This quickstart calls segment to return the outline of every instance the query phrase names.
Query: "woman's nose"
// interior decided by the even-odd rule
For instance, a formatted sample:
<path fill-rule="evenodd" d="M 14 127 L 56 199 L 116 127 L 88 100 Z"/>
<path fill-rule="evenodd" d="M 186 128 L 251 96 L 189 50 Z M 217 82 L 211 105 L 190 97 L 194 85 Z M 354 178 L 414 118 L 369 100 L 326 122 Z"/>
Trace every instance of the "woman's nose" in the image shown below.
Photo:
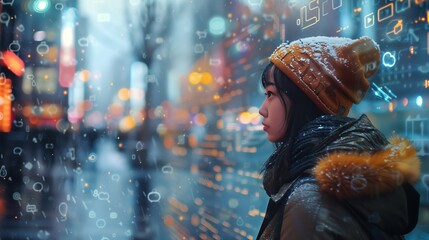
<path fill-rule="evenodd" d="M 267 111 L 265 107 L 265 100 L 261 105 L 259 109 L 259 114 L 263 117 L 265 118 L 267 115 Z"/>

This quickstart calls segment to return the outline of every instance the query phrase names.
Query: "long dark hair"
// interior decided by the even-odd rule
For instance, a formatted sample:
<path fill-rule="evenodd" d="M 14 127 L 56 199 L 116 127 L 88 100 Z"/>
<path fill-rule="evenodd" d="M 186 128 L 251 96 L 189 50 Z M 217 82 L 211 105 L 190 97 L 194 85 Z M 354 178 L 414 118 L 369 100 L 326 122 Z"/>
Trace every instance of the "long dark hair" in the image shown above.
<path fill-rule="evenodd" d="M 317 108 L 313 102 L 279 69 L 274 64 L 270 62 L 265 68 L 262 74 L 261 80 L 264 88 L 269 84 L 269 73 L 271 68 L 275 68 L 273 70 L 274 84 L 278 91 L 287 95 L 291 102 L 290 109 L 287 110 L 289 118 L 285 120 L 288 121 L 286 134 L 281 141 L 274 143 L 276 148 L 272 155 L 267 160 L 264 164 L 262 170 L 264 187 L 269 195 L 277 193 L 278 189 L 286 182 L 291 151 L 293 148 L 293 143 L 296 136 L 304 125 L 314 119 L 324 114 L 321 110 Z M 283 106 L 286 107 L 286 101 L 282 94 L 279 94 L 283 103 Z"/>

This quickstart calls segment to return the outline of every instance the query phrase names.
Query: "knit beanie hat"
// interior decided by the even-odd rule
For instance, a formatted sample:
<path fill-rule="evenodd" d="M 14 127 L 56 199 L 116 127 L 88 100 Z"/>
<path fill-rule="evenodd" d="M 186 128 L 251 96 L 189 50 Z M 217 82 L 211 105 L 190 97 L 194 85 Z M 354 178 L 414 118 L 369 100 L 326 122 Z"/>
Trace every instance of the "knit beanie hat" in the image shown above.
<path fill-rule="evenodd" d="M 306 38 L 294 41 L 289 44 L 284 43 L 279 46 L 268 59 L 295 83 L 322 111 L 328 114 L 341 115 L 347 116 L 353 103 L 358 104 L 364 96 L 370 85 L 368 78 L 375 74 L 379 67 L 380 61 L 380 50 L 377 44 L 370 37 L 363 37 L 353 40 L 348 38 L 319 36 Z"/>

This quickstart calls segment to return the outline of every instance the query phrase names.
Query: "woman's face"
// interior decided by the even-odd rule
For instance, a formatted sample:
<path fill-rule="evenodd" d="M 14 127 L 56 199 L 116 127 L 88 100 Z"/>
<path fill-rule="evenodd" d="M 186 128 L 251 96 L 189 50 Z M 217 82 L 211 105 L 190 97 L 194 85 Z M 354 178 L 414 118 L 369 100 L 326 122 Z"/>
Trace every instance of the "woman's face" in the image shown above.
<path fill-rule="evenodd" d="M 278 91 L 274 83 L 274 66 L 269 71 L 267 85 L 266 83 L 265 93 L 266 97 L 263 102 L 259 109 L 259 113 L 263 118 L 262 124 L 264 125 L 263 129 L 268 135 L 267 137 L 270 142 L 276 142 L 284 140 L 285 135 L 287 130 L 287 120 L 290 107 L 290 99 L 283 93 Z M 286 103 L 286 107 L 281 98 L 281 95 Z"/>

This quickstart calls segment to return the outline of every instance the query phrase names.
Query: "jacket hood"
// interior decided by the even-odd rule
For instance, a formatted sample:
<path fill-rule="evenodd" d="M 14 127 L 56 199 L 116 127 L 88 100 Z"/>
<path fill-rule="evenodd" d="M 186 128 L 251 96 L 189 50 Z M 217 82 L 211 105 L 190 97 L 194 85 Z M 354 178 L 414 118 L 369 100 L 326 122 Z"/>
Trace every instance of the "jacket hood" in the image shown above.
<path fill-rule="evenodd" d="M 374 153 L 368 152 L 333 152 L 320 159 L 313 171 L 313 173 L 321 187 L 323 191 L 330 193 L 341 199 L 346 199 L 361 196 L 376 196 L 382 193 L 387 192 L 399 187 L 405 182 L 413 184 L 417 182 L 420 174 L 420 162 L 417 156 L 417 152 L 411 143 L 406 139 L 399 136 L 394 136 L 389 139 L 389 143 L 385 148 Z"/>
<path fill-rule="evenodd" d="M 326 154 L 319 158 L 312 172 L 320 186 L 322 192 L 328 193 L 345 202 L 353 211 L 367 222 L 386 233 L 393 234 L 405 234 L 412 230 L 417 222 L 419 199 L 418 195 L 410 184 L 414 184 L 418 181 L 420 173 L 420 162 L 416 150 L 408 140 L 399 136 L 392 136 L 383 147 L 374 145 L 373 142 L 383 138 L 380 132 L 374 132 L 372 124 L 366 116 L 362 116 L 360 119 L 350 122 L 348 127 L 340 132 L 337 138 L 325 147 Z M 367 129 L 357 134 L 353 129 L 363 129 Z M 345 141 L 349 144 L 340 144 Z"/>

